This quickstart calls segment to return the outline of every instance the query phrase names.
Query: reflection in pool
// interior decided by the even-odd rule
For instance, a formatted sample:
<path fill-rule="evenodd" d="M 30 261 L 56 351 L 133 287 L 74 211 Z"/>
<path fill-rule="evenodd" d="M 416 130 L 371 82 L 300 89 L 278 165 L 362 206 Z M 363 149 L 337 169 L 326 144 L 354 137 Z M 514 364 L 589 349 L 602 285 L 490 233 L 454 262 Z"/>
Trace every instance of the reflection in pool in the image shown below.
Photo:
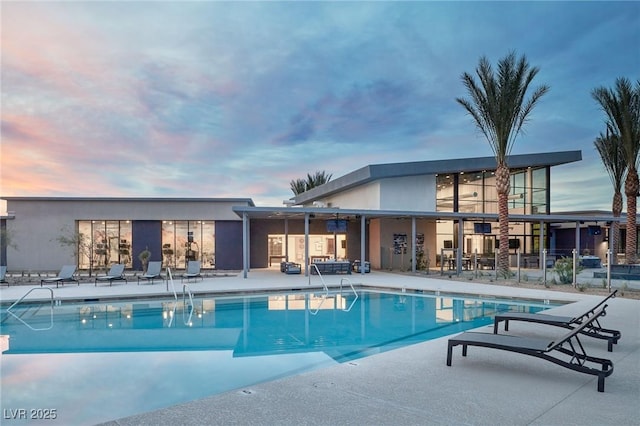
<path fill-rule="evenodd" d="M 325 294 L 300 292 L 211 297 L 180 300 L 138 300 L 56 305 L 52 321 L 49 305 L 23 304 L 2 315 L 2 334 L 10 336 L 8 349 L 1 355 L 2 411 L 9 415 L 18 409 L 56 409 L 56 420 L 42 420 L 42 424 L 93 424 L 148 411 L 331 365 L 491 323 L 494 313 L 509 310 L 533 312 L 550 307 L 543 303 L 488 300 L 406 292 L 347 291 Z M 3 422 L 19 424 L 27 422 L 8 419 Z"/>

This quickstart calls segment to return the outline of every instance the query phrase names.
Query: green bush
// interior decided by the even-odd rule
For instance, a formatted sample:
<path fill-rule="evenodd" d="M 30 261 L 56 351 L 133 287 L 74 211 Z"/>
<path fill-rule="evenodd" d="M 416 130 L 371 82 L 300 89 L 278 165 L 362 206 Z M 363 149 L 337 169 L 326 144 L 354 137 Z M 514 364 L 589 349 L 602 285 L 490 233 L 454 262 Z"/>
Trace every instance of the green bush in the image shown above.
<path fill-rule="evenodd" d="M 573 260 L 568 257 L 563 257 L 560 259 L 556 260 L 555 265 L 553 269 L 558 276 L 559 282 L 562 284 L 571 284 L 573 281 Z M 576 273 L 578 273 L 583 269 L 578 265 Z"/>

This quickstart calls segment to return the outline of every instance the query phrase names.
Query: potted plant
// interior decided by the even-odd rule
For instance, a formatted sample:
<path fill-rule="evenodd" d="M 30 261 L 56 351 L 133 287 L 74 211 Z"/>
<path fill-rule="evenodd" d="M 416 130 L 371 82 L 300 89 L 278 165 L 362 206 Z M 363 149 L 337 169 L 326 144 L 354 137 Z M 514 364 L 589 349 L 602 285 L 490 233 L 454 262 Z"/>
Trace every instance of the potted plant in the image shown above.
<path fill-rule="evenodd" d="M 138 257 L 141 262 L 143 271 L 143 273 L 146 273 L 149 260 L 151 253 L 148 249 L 148 247 L 146 247 L 143 251 L 139 253 Z"/>

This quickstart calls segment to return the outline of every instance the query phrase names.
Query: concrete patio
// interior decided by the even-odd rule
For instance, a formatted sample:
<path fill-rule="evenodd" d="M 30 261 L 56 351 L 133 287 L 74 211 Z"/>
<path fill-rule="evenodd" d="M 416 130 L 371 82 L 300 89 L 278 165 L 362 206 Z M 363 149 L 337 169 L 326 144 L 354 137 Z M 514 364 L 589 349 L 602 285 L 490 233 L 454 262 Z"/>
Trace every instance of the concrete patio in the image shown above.
<path fill-rule="evenodd" d="M 371 356 L 331 367 L 237 390 L 192 402 L 105 423 L 109 425 L 221 424 L 406 425 L 421 424 L 532 425 L 636 425 L 640 415 L 640 300 L 617 297 L 611 301 L 602 325 L 622 331 L 622 338 L 611 354 L 603 341 L 585 338 L 581 339 L 590 355 L 612 359 L 615 372 L 605 381 L 605 393 L 597 393 L 595 377 L 578 373 L 536 358 L 489 349 L 470 347 L 468 357 L 463 358 L 459 347 L 455 348 L 452 367 L 446 367 L 446 337 Z M 561 300 L 573 303 L 552 309 L 555 314 L 569 315 L 581 312 L 602 298 L 588 293 L 568 293 L 539 288 L 526 288 L 482 284 L 470 281 L 456 281 L 436 276 L 414 276 L 375 271 L 370 274 L 348 276 L 353 283 L 374 286 L 509 297 Z M 273 270 L 255 270 L 245 280 L 241 276 L 209 278 L 188 284 L 193 293 L 281 289 L 304 289 L 309 287 L 309 279 L 299 275 L 285 275 Z M 69 284 L 54 290 L 54 298 L 62 300 L 160 294 L 172 294 L 172 288 L 164 283 L 137 285 L 135 280 L 127 284 L 101 285 L 94 287 L 93 283 Z M 530 336 L 553 337 L 563 335 L 565 330 L 533 324 L 513 324 L 510 333 Z M 0 289 L 0 299 L 5 303 L 22 296 L 30 286 L 12 286 Z M 341 276 L 326 276 L 327 285 L 339 284 Z M 311 286 L 321 285 L 318 277 L 311 277 Z M 175 280 L 176 291 L 181 292 L 180 280 Z M 481 331 L 491 332 L 491 327 L 482 327 Z"/>

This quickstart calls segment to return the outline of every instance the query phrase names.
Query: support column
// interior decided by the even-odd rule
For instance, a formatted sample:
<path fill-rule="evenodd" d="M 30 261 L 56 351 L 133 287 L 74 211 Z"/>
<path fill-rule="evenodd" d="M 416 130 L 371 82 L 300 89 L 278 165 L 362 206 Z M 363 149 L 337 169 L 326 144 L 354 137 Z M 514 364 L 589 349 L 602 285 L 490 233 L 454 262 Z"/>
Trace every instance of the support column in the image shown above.
<path fill-rule="evenodd" d="M 542 258 L 544 257 L 543 253 L 546 247 L 545 248 L 546 234 L 546 227 L 544 222 L 540 220 L 540 226 L 539 239 L 540 237 L 539 246 L 539 269 L 543 269 L 543 265 L 542 264 L 545 260 Z"/>
<path fill-rule="evenodd" d="M 305 213 L 304 224 L 304 230 L 305 234 L 304 238 L 305 244 L 304 254 L 305 270 L 305 276 L 308 277 L 309 275 L 309 213 Z"/>
<path fill-rule="evenodd" d="M 462 252 L 464 241 L 464 222 L 461 218 L 458 221 L 458 248 L 456 252 L 456 272 L 459 276 L 462 271 Z"/>
<path fill-rule="evenodd" d="M 248 233 L 247 231 L 248 215 L 245 211 L 242 216 L 243 224 L 242 228 L 243 234 L 243 278 L 247 279 L 248 271 L 248 260 L 247 255 L 249 251 L 248 248 Z"/>
<path fill-rule="evenodd" d="M 363 276 L 365 273 L 365 261 L 366 263 L 365 255 L 366 251 L 365 253 L 366 235 L 365 237 L 366 229 L 366 220 L 365 215 L 361 216 L 361 247 L 360 262 L 361 260 L 360 267 L 360 272 Z"/>
<path fill-rule="evenodd" d="M 416 246 L 416 218 L 412 216 L 412 230 L 411 234 L 412 242 L 411 246 L 412 248 L 412 263 L 411 267 L 412 273 L 415 273 L 417 268 L 416 269 L 416 264 L 417 260 L 416 257 L 417 253 Z"/>

